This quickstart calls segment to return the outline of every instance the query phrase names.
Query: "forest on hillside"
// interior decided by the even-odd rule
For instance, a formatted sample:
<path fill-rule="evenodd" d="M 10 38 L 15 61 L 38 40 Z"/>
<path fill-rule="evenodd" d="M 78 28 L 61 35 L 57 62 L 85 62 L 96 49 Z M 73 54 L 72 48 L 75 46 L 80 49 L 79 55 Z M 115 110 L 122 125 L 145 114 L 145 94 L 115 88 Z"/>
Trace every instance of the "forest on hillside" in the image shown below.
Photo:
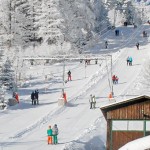
<path fill-rule="evenodd" d="M 89 45 L 88 45 L 91 41 L 95 43 L 98 36 L 102 31 L 106 32 L 108 27 L 112 26 L 114 21 L 118 15 L 122 16 L 123 20 L 133 20 L 133 15 L 135 19 L 140 13 L 135 13 L 137 9 L 130 5 L 132 3 L 130 2 L 110 0 L 105 1 L 101 0 L 75 0 L 37 0 L 1 0 L 0 11 L 0 39 L 0 43 L 1 47 L 5 48 L 5 52 L 9 52 L 10 48 L 15 48 L 14 52 L 16 53 L 19 51 L 18 48 L 22 51 L 32 46 L 35 50 L 42 45 L 44 45 L 48 48 L 49 54 L 55 52 L 61 54 L 62 52 L 62 47 L 67 53 L 68 51 L 75 52 L 81 52 L 85 50 Z M 108 12 L 115 10 L 114 15 L 114 20 L 109 19 Z"/>

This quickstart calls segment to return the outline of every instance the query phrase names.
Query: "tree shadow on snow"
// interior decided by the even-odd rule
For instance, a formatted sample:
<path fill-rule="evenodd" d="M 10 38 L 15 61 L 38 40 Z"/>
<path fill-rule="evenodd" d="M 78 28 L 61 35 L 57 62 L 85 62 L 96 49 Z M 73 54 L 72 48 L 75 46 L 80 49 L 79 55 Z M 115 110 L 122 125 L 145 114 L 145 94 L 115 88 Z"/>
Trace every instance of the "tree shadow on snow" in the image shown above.
<path fill-rule="evenodd" d="M 101 137 L 96 136 L 94 137 L 86 143 L 84 147 L 85 147 L 85 150 L 92 150 L 90 149 L 95 150 L 105 150 L 106 149 L 104 143 L 100 138 Z"/>
<path fill-rule="evenodd" d="M 138 95 L 134 94 L 136 95 L 117 95 L 119 96 L 126 97 L 130 96 L 128 97 L 134 96 L 132 97 L 140 96 Z"/>
<path fill-rule="evenodd" d="M 59 103 L 56 101 L 54 102 L 44 103 L 40 103 L 40 101 L 38 106 L 48 105 L 53 104 Z"/>
<path fill-rule="evenodd" d="M 108 96 L 100 96 L 96 97 L 96 99 L 99 99 L 108 98 Z"/>
<path fill-rule="evenodd" d="M 85 79 L 85 77 L 78 79 L 71 80 L 73 81 L 77 81 Z M 67 84 L 69 81 L 66 83 Z"/>
<path fill-rule="evenodd" d="M 132 64 L 132 66 L 135 66 L 140 65 L 142 64 Z"/>
<path fill-rule="evenodd" d="M 0 146 L 4 149 L 6 147 L 12 146 L 15 145 L 23 145 L 21 146 L 29 144 L 38 143 L 42 141 L 45 142 L 45 140 L 37 140 L 35 141 L 36 140 L 32 141 L 20 142 L 0 142 Z"/>
<path fill-rule="evenodd" d="M 118 84 L 124 84 L 128 82 L 126 82 L 118 82 Z M 116 83 L 116 85 L 117 85 L 117 84 Z"/>
<path fill-rule="evenodd" d="M 11 110 L 13 110 L 22 109 L 20 110 L 27 109 L 33 109 L 39 107 L 41 107 L 45 105 L 49 105 L 57 103 L 58 102 L 54 102 L 44 103 L 42 102 L 41 104 L 39 100 L 39 105 L 32 105 L 31 101 L 27 101 L 29 102 L 19 102 L 21 103 L 14 105 L 16 106 L 9 106 L 10 111 Z"/>
<path fill-rule="evenodd" d="M 46 90 L 44 89 L 40 89 L 40 91 L 39 96 L 41 92 L 43 94 L 45 94 L 57 93 L 63 90 L 62 89 L 62 88 L 55 88 L 51 89 L 46 89 Z"/>
<path fill-rule="evenodd" d="M 67 107 L 76 107 L 80 104 L 75 104 L 68 102 L 64 105 Z"/>
<path fill-rule="evenodd" d="M 73 141 L 73 143 L 71 147 L 74 149 L 83 150 L 105 150 L 106 149 L 104 143 L 100 138 L 99 136 L 94 136 L 93 138 L 88 141 L 82 142 L 84 141 L 79 140 Z M 64 150 L 70 150 L 68 149 L 70 148 L 66 149 Z"/>

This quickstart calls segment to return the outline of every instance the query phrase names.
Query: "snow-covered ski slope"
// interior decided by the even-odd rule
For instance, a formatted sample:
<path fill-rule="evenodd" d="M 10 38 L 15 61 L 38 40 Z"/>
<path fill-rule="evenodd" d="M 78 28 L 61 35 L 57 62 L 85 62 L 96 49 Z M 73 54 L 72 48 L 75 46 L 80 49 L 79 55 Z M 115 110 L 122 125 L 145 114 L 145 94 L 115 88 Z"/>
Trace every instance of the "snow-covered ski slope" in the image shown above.
<path fill-rule="evenodd" d="M 30 76 L 29 86 L 22 88 L 20 88 L 18 92 L 20 96 L 20 103 L 16 106 L 10 107 L 6 110 L 0 112 L 0 148 L 4 150 L 30 150 L 34 149 L 41 150 L 74 150 L 78 149 L 83 150 L 91 150 L 97 149 L 101 150 L 105 149 L 106 131 L 106 122 L 99 108 L 104 105 L 112 103 L 108 100 L 108 95 L 110 92 L 110 88 L 108 80 L 108 74 L 111 81 L 110 70 L 111 62 L 109 58 L 108 60 L 99 61 L 97 66 L 94 61 L 91 61 L 91 65 L 87 65 L 86 68 L 84 63 L 76 62 L 66 62 L 66 74 L 69 69 L 72 73 L 72 81 L 67 82 L 65 85 L 65 90 L 67 94 L 68 103 L 64 106 L 58 106 L 58 98 L 60 97 L 62 88 L 62 80 L 63 64 L 60 63 L 49 66 L 30 66 L 30 68 L 26 69 L 26 76 Z M 116 101 L 120 101 L 130 97 L 137 96 L 142 93 L 136 92 L 135 84 L 138 84 L 137 78 L 142 69 L 145 62 L 150 57 L 150 53 L 149 49 L 150 45 L 148 38 L 143 38 L 142 35 L 143 30 L 146 30 L 149 35 L 150 33 L 150 26 L 146 25 L 142 25 L 135 29 L 131 26 L 127 27 L 118 27 L 122 33 L 119 37 L 115 37 L 114 29 L 109 31 L 104 35 L 100 37 L 103 41 L 99 44 L 104 54 L 103 43 L 106 39 L 109 41 L 109 48 L 104 51 L 111 52 L 113 63 L 113 67 L 112 69 L 113 73 L 119 77 L 119 84 L 113 86 Z M 59 129 L 58 141 L 59 145 L 48 145 L 46 132 L 49 125 L 52 125 L 57 124 Z M 40 104 L 35 106 L 31 105 L 30 94 L 35 89 L 39 89 L 39 100 Z M 96 109 L 89 109 L 89 98 L 90 94 L 94 94 L 96 97 Z M 133 60 L 133 66 L 127 66 L 126 59 L 128 56 L 132 56 Z M 135 45 L 137 41 L 140 42 L 140 50 L 136 49 Z M 51 78 L 45 81 L 45 75 Z M 94 49 L 97 54 L 101 50 Z M 106 71 L 108 67 L 109 72 Z M 66 75 L 65 79 L 67 79 Z"/>

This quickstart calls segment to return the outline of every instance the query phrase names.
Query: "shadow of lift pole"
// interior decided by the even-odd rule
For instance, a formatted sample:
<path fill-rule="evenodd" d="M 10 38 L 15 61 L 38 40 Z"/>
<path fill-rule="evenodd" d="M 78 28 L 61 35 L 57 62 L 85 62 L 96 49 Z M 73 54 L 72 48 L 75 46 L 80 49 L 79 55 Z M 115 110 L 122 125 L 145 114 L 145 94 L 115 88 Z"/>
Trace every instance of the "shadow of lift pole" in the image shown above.
<path fill-rule="evenodd" d="M 64 98 L 64 103 L 67 103 L 67 97 L 66 93 L 64 89 L 65 89 L 65 57 L 64 55 L 63 62 L 63 78 L 62 76 L 63 81 L 62 94 L 63 100 Z"/>
<path fill-rule="evenodd" d="M 111 80 L 111 93 L 109 94 L 109 98 L 114 98 L 114 92 L 113 83 L 112 79 Z M 113 65 L 112 60 L 112 55 L 111 54 L 107 54 L 107 57 L 108 55 L 111 59 L 111 69 L 110 70 L 111 74 L 111 79 L 112 77 L 113 76 L 112 65 Z"/>

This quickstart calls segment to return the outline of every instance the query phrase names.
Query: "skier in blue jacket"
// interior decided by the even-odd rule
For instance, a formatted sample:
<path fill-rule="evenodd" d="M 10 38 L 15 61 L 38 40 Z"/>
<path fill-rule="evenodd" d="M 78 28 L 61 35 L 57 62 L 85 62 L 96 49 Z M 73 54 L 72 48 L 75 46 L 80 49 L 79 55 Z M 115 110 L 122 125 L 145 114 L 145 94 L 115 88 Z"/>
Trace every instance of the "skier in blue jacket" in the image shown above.
<path fill-rule="evenodd" d="M 133 61 L 132 57 L 129 57 L 129 65 L 132 66 L 132 61 Z"/>

